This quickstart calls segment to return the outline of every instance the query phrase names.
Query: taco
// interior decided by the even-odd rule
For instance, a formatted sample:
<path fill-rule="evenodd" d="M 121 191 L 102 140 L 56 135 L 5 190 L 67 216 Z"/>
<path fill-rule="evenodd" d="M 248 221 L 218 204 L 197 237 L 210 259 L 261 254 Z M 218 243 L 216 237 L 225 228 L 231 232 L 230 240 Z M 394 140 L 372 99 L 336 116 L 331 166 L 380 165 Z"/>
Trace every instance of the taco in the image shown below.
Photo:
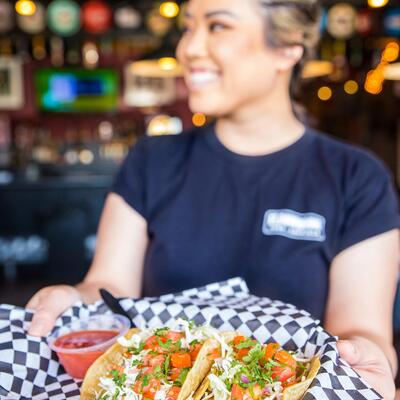
<path fill-rule="evenodd" d="M 177 320 L 178 325 L 182 329 L 174 330 L 166 327 L 149 330 L 132 329 L 106 352 L 94 362 L 87 372 L 81 387 L 81 400 L 184 400 L 191 396 L 207 375 L 214 361 L 207 356 L 213 353 L 221 341 L 216 330 L 210 327 L 196 327 L 187 321 Z"/>
<path fill-rule="evenodd" d="M 277 399 L 284 400 L 297 400 L 302 397 L 316 375 L 320 367 L 320 362 L 317 356 L 311 359 L 297 357 L 296 353 L 285 351 L 278 343 L 271 343 L 263 345 L 255 340 L 236 334 L 233 339 L 231 334 L 228 336 L 224 335 L 226 344 L 223 354 L 215 354 L 211 357 L 214 361 L 209 374 L 202 383 L 193 396 L 193 400 L 273 400 Z"/>

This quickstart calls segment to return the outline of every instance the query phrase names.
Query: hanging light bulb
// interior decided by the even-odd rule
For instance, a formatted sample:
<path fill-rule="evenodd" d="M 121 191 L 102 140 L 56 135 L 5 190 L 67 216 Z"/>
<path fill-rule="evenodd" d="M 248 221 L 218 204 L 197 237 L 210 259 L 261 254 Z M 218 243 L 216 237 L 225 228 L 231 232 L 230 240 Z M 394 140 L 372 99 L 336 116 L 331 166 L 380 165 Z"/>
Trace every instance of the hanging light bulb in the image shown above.
<path fill-rule="evenodd" d="M 17 13 L 23 16 L 32 16 L 36 11 L 36 5 L 33 1 L 29 0 L 18 0 L 16 4 L 15 5 L 15 9 Z"/>
<path fill-rule="evenodd" d="M 386 6 L 388 4 L 389 0 L 368 0 L 368 5 L 372 8 L 378 8 Z"/>
<path fill-rule="evenodd" d="M 179 9 L 180 11 L 178 4 L 172 1 L 168 1 L 162 3 L 159 10 L 161 15 L 166 18 L 175 18 L 179 13 Z"/>

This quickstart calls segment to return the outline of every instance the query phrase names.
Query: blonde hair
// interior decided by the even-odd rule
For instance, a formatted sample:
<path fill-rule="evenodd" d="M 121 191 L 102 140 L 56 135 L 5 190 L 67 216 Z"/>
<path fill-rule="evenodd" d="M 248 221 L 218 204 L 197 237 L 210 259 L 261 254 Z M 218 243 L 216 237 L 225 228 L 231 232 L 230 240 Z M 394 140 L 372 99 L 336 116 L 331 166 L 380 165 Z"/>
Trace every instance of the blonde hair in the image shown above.
<path fill-rule="evenodd" d="M 299 45 L 303 47 L 304 51 L 303 57 L 294 68 L 291 79 L 289 91 L 292 98 L 294 111 L 298 114 L 298 105 L 295 101 L 299 93 L 301 71 L 305 61 L 313 57 L 315 53 L 316 46 L 320 38 L 320 19 L 322 10 L 318 0 L 256 0 L 261 7 L 265 21 L 266 37 L 268 45 L 275 48 Z M 302 119 L 301 115 L 297 116 Z"/>

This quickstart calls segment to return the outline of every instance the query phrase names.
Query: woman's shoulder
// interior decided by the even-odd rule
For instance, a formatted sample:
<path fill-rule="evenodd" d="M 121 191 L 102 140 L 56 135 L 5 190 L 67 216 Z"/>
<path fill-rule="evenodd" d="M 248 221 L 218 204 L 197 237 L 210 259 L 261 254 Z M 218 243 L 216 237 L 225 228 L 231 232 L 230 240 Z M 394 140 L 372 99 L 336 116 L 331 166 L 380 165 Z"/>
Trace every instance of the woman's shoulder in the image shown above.
<path fill-rule="evenodd" d="M 313 143 L 316 157 L 321 158 L 324 163 L 339 171 L 340 170 L 351 175 L 368 175 L 372 173 L 385 175 L 389 174 L 388 169 L 384 162 L 374 153 L 370 150 L 360 145 L 347 142 L 330 134 L 312 129 L 309 129 L 310 134 L 313 138 Z"/>

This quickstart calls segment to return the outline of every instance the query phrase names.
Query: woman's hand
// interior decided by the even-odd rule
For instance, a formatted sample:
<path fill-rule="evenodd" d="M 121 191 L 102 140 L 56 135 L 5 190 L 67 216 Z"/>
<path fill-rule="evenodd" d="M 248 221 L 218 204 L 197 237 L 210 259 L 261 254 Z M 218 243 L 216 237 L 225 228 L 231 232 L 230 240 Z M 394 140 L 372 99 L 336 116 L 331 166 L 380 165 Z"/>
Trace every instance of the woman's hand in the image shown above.
<path fill-rule="evenodd" d="M 395 386 L 393 378 L 393 373 L 389 362 L 382 350 L 375 343 L 365 338 L 359 337 L 355 337 L 347 340 L 340 340 L 338 343 L 338 347 L 341 357 L 347 361 L 351 366 L 355 370 L 386 400 L 393 400 L 395 397 Z"/>
<path fill-rule="evenodd" d="M 48 334 L 54 326 L 55 322 L 59 315 L 75 303 L 81 299 L 80 293 L 75 287 L 64 285 L 57 285 L 44 288 L 37 292 L 31 299 L 25 307 L 35 311 L 28 333 L 34 336 L 44 336 Z"/>
<path fill-rule="evenodd" d="M 28 303 L 26 307 L 36 310 L 28 333 L 35 336 L 43 336 L 49 333 L 59 315 L 78 301 L 82 301 L 86 303 L 92 303 L 100 298 L 99 289 L 104 288 L 109 290 L 116 296 L 126 297 L 139 296 L 141 292 L 143 264 L 148 242 L 147 223 L 145 219 L 125 202 L 121 197 L 115 194 L 110 194 L 107 198 L 100 222 L 97 238 L 96 249 L 94 260 L 83 282 L 74 287 L 65 285 L 51 286 L 43 289 L 36 293 Z"/>

